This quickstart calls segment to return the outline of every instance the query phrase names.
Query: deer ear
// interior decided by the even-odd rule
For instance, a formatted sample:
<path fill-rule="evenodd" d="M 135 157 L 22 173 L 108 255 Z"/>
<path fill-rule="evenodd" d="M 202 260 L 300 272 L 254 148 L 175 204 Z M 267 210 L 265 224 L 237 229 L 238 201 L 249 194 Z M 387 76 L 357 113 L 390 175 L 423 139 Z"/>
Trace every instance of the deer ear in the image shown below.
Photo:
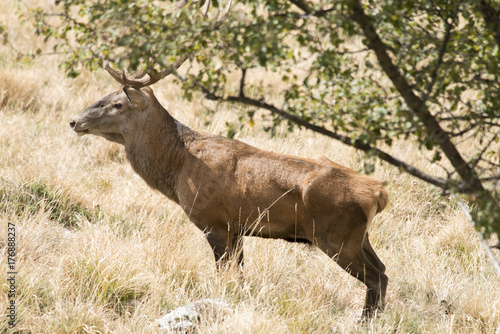
<path fill-rule="evenodd" d="M 130 86 L 127 86 L 123 87 L 124 92 L 127 96 L 131 104 L 136 107 L 141 108 L 145 107 L 147 105 L 149 98 L 146 94 Z"/>

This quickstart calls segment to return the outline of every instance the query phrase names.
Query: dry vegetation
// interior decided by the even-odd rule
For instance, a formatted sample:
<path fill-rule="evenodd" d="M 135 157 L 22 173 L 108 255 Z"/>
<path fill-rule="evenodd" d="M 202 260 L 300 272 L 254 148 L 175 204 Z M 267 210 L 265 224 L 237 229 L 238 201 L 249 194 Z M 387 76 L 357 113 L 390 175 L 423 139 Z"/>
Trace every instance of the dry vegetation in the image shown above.
<path fill-rule="evenodd" d="M 10 44 L 0 48 L 0 220 L 2 235 L 0 239 L 0 282 L 5 293 L 0 294 L 0 332 L 37 333 L 154 333 L 154 321 L 173 308 L 204 298 L 225 298 L 234 305 L 235 312 L 220 323 L 201 327 L 203 333 L 500 333 L 500 283 L 484 254 L 473 230 L 455 203 L 432 192 L 428 186 L 377 161 L 375 176 L 388 182 L 392 202 L 371 227 L 372 243 L 388 269 L 389 283 L 386 312 L 370 323 L 357 323 L 363 303 L 365 287 L 348 275 L 318 250 L 284 242 L 249 238 L 245 240 L 246 261 L 243 281 L 234 270 L 217 273 L 208 244 L 180 208 L 149 188 L 129 167 L 121 147 L 96 137 L 78 138 L 68 126 L 68 118 L 119 86 L 103 72 L 95 74 L 84 73 L 75 80 L 66 79 L 55 56 L 41 58 L 33 62 L 19 62 Z M 324 156 L 355 169 L 361 169 L 365 157 L 341 144 L 304 130 L 271 139 L 255 125 L 236 134 L 239 139 L 264 149 L 308 157 Z M 153 87 L 159 99 L 176 118 L 195 129 L 213 133 L 224 133 L 226 121 L 235 119 L 232 106 L 220 104 L 209 128 L 205 127 L 204 100 L 183 101 L 177 86 L 169 79 Z M 7 326 L 7 225 L 10 221 L 17 226 L 17 326 L 12 330 Z M 0 3 L 0 22 L 6 26 L 10 41 L 20 50 L 40 42 L 33 38 L 29 26 L 21 26 L 14 15 L 13 0 Z M 391 151 L 427 170 L 432 168 L 416 149 L 400 142 Z"/>

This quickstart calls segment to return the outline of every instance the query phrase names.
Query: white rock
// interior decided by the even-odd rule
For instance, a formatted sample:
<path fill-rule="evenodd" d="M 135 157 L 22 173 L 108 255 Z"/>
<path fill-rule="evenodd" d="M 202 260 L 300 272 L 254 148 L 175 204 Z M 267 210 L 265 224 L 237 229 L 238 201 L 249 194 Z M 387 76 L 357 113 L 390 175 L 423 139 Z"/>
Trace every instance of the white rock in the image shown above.
<path fill-rule="evenodd" d="M 165 315 L 157 321 L 160 330 L 176 333 L 187 333 L 193 331 L 198 323 L 203 322 L 210 322 L 221 321 L 224 314 L 232 311 L 232 307 L 225 299 L 203 299 L 176 309 Z"/>

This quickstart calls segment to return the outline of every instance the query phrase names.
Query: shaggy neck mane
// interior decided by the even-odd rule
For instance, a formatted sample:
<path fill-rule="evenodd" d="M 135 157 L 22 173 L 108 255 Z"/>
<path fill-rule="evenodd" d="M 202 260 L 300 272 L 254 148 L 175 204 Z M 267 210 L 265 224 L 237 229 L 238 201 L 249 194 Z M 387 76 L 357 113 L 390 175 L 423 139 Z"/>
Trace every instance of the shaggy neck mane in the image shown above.
<path fill-rule="evenodd" d="M 179 204 L 179 200 L 176 188 L 176 177 L 189 156 L 187 149 L 187 145 L 199 135 L 194 131 L 175 120 L 160 104 L 153 95 L 151 97 L 152 101 L 151 110 L 145 113 L 145 117 L 139 127 L 140 131 L 134 133 L 133 137 L 125 141 L 125 149 L 129 160 L 134 170 L 153 188 L 158 190 L 175 202 Z"/>

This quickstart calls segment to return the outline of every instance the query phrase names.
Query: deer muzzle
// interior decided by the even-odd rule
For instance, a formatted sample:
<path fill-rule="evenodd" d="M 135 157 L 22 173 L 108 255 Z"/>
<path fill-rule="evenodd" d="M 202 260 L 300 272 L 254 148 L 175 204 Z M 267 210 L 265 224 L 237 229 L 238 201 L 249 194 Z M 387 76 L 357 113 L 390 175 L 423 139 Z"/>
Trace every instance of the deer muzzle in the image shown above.
<path fill-rule="evenodd" d="M 82 126 L 82 123 L 78 123 L 78 122 L 74 120 L 70 120 L 69 124 L 72 130 L 74 130 L 79 136 L 89 133 L 89 130 L 85 127 L 84 123 Z"/>

